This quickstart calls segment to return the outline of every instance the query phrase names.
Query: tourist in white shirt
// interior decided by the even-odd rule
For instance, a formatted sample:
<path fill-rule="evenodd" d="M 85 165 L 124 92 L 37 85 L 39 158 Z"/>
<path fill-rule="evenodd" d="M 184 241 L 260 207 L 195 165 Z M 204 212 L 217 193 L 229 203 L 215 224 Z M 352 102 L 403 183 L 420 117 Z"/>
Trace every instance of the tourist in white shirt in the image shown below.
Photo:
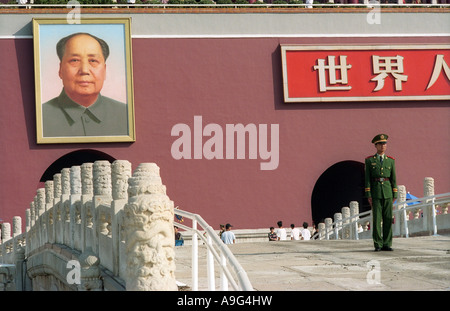
<path fill-rule="evenodd" d="M 305 222 L 303 224 L 303 229 L 301 231 L 302 240 L 310 240 L 311 236 L 311 233 L 308 228 L 308 224 L 309 223 Z"/>
<path fill-rule="evenodd" d="M 225 229 L 226 231 L 223 232 L 221 236 L 222 241 L 226 244 L 234 244 L 236 240 L 234 233 L 231 230 L 232 225 L 228 224 L 226 224 Z"/>
<path fill-rule="evenodd" d="M 291 224 L 291 240 L 300 240 L 300 231 L 297 227 L 296 229 L 294 224 Z"/>
<path fill-rule="evenodd" d="M 277 232 L 278 241 L 287 240 L 287 234 L 286 229 L 282 227 L 282 221 L 278 221 L 277 223 L 278 227 Z"/>

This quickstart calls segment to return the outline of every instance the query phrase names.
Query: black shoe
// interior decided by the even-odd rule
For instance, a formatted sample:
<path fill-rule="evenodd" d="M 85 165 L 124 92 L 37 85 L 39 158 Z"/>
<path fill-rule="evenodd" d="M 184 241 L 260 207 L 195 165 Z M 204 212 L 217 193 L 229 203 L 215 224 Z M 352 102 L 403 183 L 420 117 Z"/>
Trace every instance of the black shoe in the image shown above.
<path fill-rule="evenodd" d="M 376 247 L 374 251 L 377 252 L 381 251 L 381 248 Z"/>
<path fill-rule="evenodd" d="M 392 251 L 394 250 L 390 247 L 386 247 L 388 246 L 384 247 L 380 250 L 387 251 Z"/>

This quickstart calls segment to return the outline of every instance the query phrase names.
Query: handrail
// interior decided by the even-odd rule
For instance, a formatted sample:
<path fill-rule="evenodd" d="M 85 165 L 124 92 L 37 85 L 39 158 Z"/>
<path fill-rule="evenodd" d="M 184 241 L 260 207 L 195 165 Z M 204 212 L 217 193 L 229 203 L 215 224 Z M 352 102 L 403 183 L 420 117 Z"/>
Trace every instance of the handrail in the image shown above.
<path fill-rule="evenodd" d="M 432 218 L 432 230 L 434 235 L 437 235 L 436 217 L 435 206 L 444 203 L 450 203 L 450 192 L 445 193 L 399 202 L 393 203 L 393 215 L 394 217 L 402 213 L 405 230 L 405 237 L 409 237 L 408 227 L 407 226 L 406 211 L 410 210 L 423 209 L 431 206 L 432 210 L 431 214 Z M 339 239 L 338 232 L 347 227 L 355 226 L 356 229 L 358 223 L 366 221 L 372 217 L 372 211 L 370 210 L 335 221 L 325 227 L 325 231 L 321 233 L 319 232 L 312 237 L 314 238 L 320 235 L 324 235 L 328 241 L 330 235 L 335 235 L 335 239 Z M 358 238 L 358 230 L 355 231 L 356 240 Z M 418 201 L 418 204 L 408 205 L 408 203 L 413 203 Z M 443 199 L 447 197 L 449 199 Z"/>
<path fill-rule="evenodd" d="M 222 273 L 221 276 L 221 290 L 228 290 L 228 281 L 234 290 L 247 291 L 254 291 L 253 287 L 246 273 L 226 244 L 223 243 L 213 229 L 200 215 L 177 209 L 176 208 L 175 213 L 181 216 L 192 220 L 192 228 L 183 224 L 177 223 L 177 226 L 186 230 L 193 231 L 192 240 L 192 267 L 192 277 L 193 281 L 192 288 L 194 291 L 198 291 L 198 237 L 204 242 L 207 247 L 208 254 L 208 258 L 212 258 L 219 264 Z M 208 267 L 207 271 L 208 285 L 208 290 L 215 290 L 214 273 L 214 268 L 212 260 L 210 259 L 207 261 Z M 227 261 L 235 272 L 238 282 L 236 282 L 227 266 Z M 197 228 L 197 224 L 204 229 L 206 233 L 206 238 Z M 218 248 L 219 254 L 214 248 L 214 246 Z"/>
<path fill-rule="evenodd" d="M 396 214 L 402 213 L 404 223 L 405 231 L 405 236 L 409 238 L 409 232 L 408 228 L 407 223 L 406 211 L 414 209 L 414 210 L 428 208 L 426 207 L 431 207 L 432 227 L 433 235 L 437 235 L 436 214 L 436 210 L 435 206 L 438 204 L 446 203 L 450 202 L 450 192 L 436 195 L 399 202 L 393 204 L 394 207 L 401 206 L 401 208 L 397 209 L 394 208 L 393 213 Z M 444 197 L 448 197 L 448 200 L 436 200 Z M 419 202 L 418 204 L 408 205 L 408 203 L 413 203 L 415 202 Z"/>
<path fill-rule="evenodd" d="M 370 210 L 358 214 L 335 221 L 330 224 L 325 228 L 325 232 L 320 233 L 320 232 L 315 233 L 312 239 L 314 239 L 320 235 L 320 234 L 325 235 L 325 236 L 327 240 L 329 239 L 329 235 L 331 235 L 335 234 L 335 239 L 338 239 L 338 235 L 337 233 L 346 227 L 351 225 L 355 222 L 356 227 L 358 223 L 366 220 L 371 217 L 371 210 Z M 356 229 L 356 240 L 358 240 L 358 232 Z M 328 228 L 333 228 L 329 231 Z M 351 221 L 348 223 L 344 223 L 348 221 Z M 357 220 L 353 222 L 353 219 Z"/>

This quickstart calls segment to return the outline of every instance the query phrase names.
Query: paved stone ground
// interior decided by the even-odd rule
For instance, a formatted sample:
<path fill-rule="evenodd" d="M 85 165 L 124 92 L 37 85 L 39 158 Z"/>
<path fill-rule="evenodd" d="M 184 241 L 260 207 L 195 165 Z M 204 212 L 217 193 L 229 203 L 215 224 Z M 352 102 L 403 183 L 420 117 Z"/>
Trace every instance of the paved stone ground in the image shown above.
<path fill-rule="evenodd" d="M 392 252 L 374 252 L 371 240 L 351 241 L 347 240 L 329 241 L 297 241 L 238 243 L 229 247 L 245 270 L 255 290 L 260 291 L 407 291 L 415 290 L 436 291 L 450 291 L 450 236 L 432 236 L 407 238 L 394 238 Z M 186 246 L 176 247 L 177 280 L 186 284 L 185 290 L 189 290 L 191 283 L 191 246 Z M 206 253 L 204 244 L 200 246 L 199 270 L 200 268 L 199 290 L 206 290 Z M 216 288 L 220 284 L 217 277 Z"/>

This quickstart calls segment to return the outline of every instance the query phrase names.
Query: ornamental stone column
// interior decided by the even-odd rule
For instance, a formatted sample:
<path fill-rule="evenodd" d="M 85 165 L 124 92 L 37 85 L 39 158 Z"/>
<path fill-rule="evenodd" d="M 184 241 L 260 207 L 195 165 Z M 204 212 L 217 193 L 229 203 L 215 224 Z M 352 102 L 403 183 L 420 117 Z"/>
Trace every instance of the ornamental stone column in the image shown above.
<path fill-rule="evenodd" d="M 128 182 L 128 202 L 124 208 L 124 227 L 126 250 L 126 289 L 133 291 L 170 291 L 178 289 L 175 278 L 174 228 L 173 230 L 174 205 L 167 195 L 159 174 L 159 167 L 153 163 L 144 163 L 139 165 Z"/>
<path fill-rule="evenodd" d="M 2 227 L 1 236 L 2 242 L 5 242 L 11 239 L 11 227 L 10 223 L 6 222 L 3 222 L 1 229 Z"/>
<path fill-rule="evenodd" d="M 406 212 L 399 212 L 397 215 L 401 217 L 398 217 L 398 223 L 396 220 L 394 227 L 394 235 L 399 234 L 401 236 L 402 232 L 406 235 L 407 230 L 406 229 L 405 224 L 409 219 L 409 214 L 406 210 Z M 397 203 L 401 203 L 396 208 L 400 211 L 403 207 L 407 207 L 407 205 L 401 204 L 402 202 L 406 202 L 406 187 L 403 185 L 398 185 Z M 407 222 L 406 225 L 407 227 Z"/>
<path fill-rule="evenodd" d="M 433 211 L 435 214 L 435 209 L 433 209 L 432 203 L 432 199 L 429 199 L 425 202 L 431 204 L 423 209 L 423 229 L 429 233 L 430 234 L 432 233 L 433 229 Z M 424 197 L 434 196 L 435 195 L 434 186 L 434 178 L 430 177 L 425 177 L 424 180 Z"/>
<path fill-rule="evenodd" d="M 62 200 L 62 173 L 58 173 L 53 176 L 54 187 L 53 196 L 54 194 L 53 215 L 55 243 L 63 243 L 63 223 L 62 204 L 61 200 Z"/>
<path fill-rule="evenodd" d="M 70 185 L 71 189 L 70 202 L 70 209 L 69 207 L 70 215 L 70 226 L 69 224 L 70 232 L 70 246 L 74 249 L 81 250 L 81 201 L 82 191 L 81 170 L 81 166 L 72 166 L 70 169 Z"/>
<path fill-rule="evenodd" d="M 359 215 L 359 205 L 358 201 L 351 201 L 349 205 L 350 205 L 350 213 L 352 217 L 352 219 L 351 219 L 353 223 L 351 226 L 351 235 L 353 239 L 356 239 L 356 235 L 359 228 L 359 222 L 358 224 L 359 216 L 356 215 Z"/>
<path fill-rule="evenodd" d="M 112 190 L 111 187 L 111 165 L 109 161 L 103 160 L 95 161 L 93 167 L 93 188 L 94 192 L 92 213 L 93 211 L 93 228 L 92 232 L 94 237 L 93 246 L 92 244 L 94 253 L 99 254 L 99 244 L 100 232 L 105 230 L 105 223 L 101 224 L 99 211 L 99 207 L 102 205 L 109 206 L 112 200 L 111 195 Z M 102 225 L 102 228 L 99 227 Z"/>
<path fill-rule="evenodd" d="M 325 237 L 328 241 L 330 234 L 332 234 L 332 225 L 333 221 L 332 218 L 328 217 L 329 218 L 325 218 L 325 228 L 326 230 Z"/>
<path fill-rule="evenodd" d="M 25 233 L 26 231 L 25 238 L 25 251 L 28 256 L 28 254 L 31 248 L 31 210 L 29 207 L 25 212 L 26 217 L 25 222 Z"/>
<path fill-rule="evenodd" d="M 350 225 L 350 220 L 349 218 L 351 214 L 350 213 L 350 208 L 348 207 L 342 207 L 341 210 L 343 222 L 342 239 L 350 239 L 350 228 L 349 223 Z"/>
<path fill-rule="evenodd" d="M 63 168 L 61 171 L 61 203 L 60 208 L 61 212 L 62 230 L 62 243 L 66 245 L 70 245 L 70 195 L 71 191 L 70 182 L 70 168 Z"/>
<path fill-rule="evenodd" d="M 45 182 L 45 195 L 46 211 L 46 215 L 45 220 L 46 218 L 47 236 L 47 242 L 52 243 L 56 242 L 55 241 L 54 231 L 54 220 L 53 216 L 54 208 L 54 184 L 53 180 L 50 180 Z"/>
<path fill-rule="evenodd" d="M 19 216 L 14 216 L 13 219 L 13 237 L 15 237 L 21 234 L 22 232 L 22 218 Z"/>
<path fill-rule="evenodd" d="M 342 228 L 342 222 L 343 216 L 342 218 L 342 213 L 336 213 L 334 214 L 335 230 L 335 239 L 339 239 L 340 232 Z"/>
<path fill-rule="evenodd" d="M 46 241 L 45 236 L 46 238 L 46 230 L 45 221 L 43 215 L 45 212 L 45 188 L 38 188 L 37 191 L 35 203 L 36 213 L 35 211 L 36 216 L 36 220 L 35 225 L 36 229 L 35 233 L 37 238 L 38 247 L 44 245 Z"/>
<path fill-rule="evenodd" d="M 120 248 L 122 224 L 121 222 L 123 210 L 128 201 L 128 180 L 132 175 L 131 163 L 126 160 L 117 160 L 112 163 L 111 168 L 112 190 L 112 196 L 113 200 L 111 204 L 112 215 L 111 220 L 112 251 L 113 253 L 113 274 L 118 276 L 120 273 Z"/>
<path fill-rule="evenodd" d="M 88 246 L 92 246 L 93 236 L 92 238 L 93 218 L 93 196 L 94 192 L 93 187 L 93 163 L 87 162 L 81 165 L 81 193 L 82 191 L 81 200 L 81 251 L 84 252 Z"/>
<path fill-rule="evenodd" d="M 325 236 L 325 223 L 320 223 L 318 224 L 319 240 L 322 240 Z"/>

